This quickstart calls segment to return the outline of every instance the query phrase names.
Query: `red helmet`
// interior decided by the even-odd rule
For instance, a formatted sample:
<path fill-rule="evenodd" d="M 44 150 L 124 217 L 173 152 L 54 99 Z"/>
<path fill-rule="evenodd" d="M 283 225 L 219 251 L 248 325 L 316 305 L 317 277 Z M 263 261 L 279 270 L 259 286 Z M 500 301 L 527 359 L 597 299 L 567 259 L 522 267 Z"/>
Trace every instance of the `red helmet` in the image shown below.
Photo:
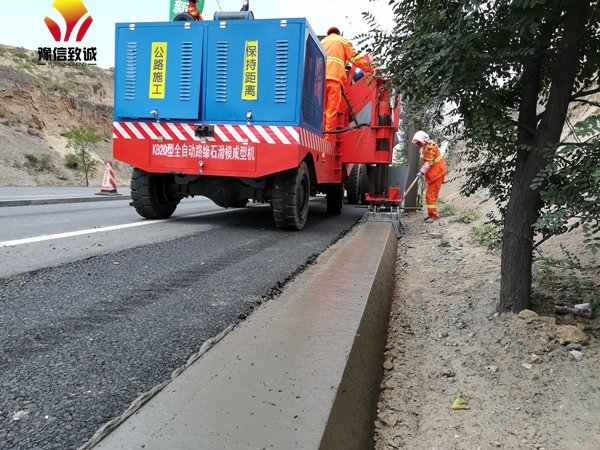
<path fill-rule="evenodd" d="M 339 29 L 336 27 L 330 27 L 327 31 L 327 35 L 331 34 L 332 33 L 339 34 L 337 35 L 341 34 Z"/>
<path fill-rule="evenodd" d="M 428 134 L 423 131 L 417 131 L 414 136 L 412 142 L 413 144 L 420 143 L 424 145 L 425 144 L 430 141 Z"/>

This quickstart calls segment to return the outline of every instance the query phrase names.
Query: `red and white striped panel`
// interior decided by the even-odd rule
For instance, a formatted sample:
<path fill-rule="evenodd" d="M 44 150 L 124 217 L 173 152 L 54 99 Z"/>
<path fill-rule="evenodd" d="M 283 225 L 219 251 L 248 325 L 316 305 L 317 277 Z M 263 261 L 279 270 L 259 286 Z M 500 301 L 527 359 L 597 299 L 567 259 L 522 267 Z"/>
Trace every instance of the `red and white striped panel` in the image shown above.
<path fill-rule="evenodd" d="M 334 155 L 333 146 L 330 142 L 300 127 L 300 144 L 304 146 L 325 154 L 332 156 Z"/>
<path fill-rule="evenodd" d="M 286 145 L 299 144 L 317 151 L 333 155 L 333 146 L 327 141 L 299 127 L 277 126 L 230 125 L 214 125 L 214 137 L 206 137 L 207 142 L 217 142 L 221 143 L 234 142 L 242 143 L 246 141 L 258 144 L 279 144 Z M 113 122 L 113 139 L 150 139 L 155 140 L 161 137 L 165 140 L 186 141 L 190 140 L 201 141 L 200 137 L 195 136 L 195 124 L 191 123 L 130 122 Z"/>
<path fill-rule="evenodd" d="M 290 145 L 299 143 L 298 131 L 293 127 L 275 126 L 231 125 L 214 125 L 214 137 L 207 137 L 206 141 L 223 143 L 232 142 L 242 143 L 246 141 L 256 143 Z M 200 141 L 200 137 L 195 136 L 195 124 L 191 123 L 128 122 L 113 122 L 113 139 L 151 139 L 155 140 L 161 137 L 166 141 L 173 140 L 185 141 L 189 140 Z"/>

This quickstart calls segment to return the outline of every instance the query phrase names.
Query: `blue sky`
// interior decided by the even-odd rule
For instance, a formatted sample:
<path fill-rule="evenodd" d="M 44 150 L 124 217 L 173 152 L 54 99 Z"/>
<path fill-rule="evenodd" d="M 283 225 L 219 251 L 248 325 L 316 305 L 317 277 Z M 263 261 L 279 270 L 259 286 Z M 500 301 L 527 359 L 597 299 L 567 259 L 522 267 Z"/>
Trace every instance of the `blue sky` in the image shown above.
<path fill-rule="evenodd" d="M 52 18 L 60 25 L 64 24 L 62 17 L 52 6 L 55 0 L 32 0 L 26 1 L 0 0 L 0 44 L 36 50 L 40 47 L 96 47 L 98 66 L 105 68 L 114 67 L 114 25 L 119 22 L 149 22 L 169 20 L 169 12 L 170 0 L 83 0 L 93 21 L 82 42 L 56 43 L 44 23 L 45 16 Z M 306 17 L 316 34 L 324 34 L 329 27 L 334 25 L 340 28 L 345 36 L 351 39 L 356 35 L 368 29 L 362 18 L 361 12 L 370 11 L 378 18 L 381 25 L 388 29 L 392 26 L 391 17 L 391 8 L 388 0 L 346 0 L 342 2 L 338 0 L 306 0 L 299 2 L 288 0 L 250 0 L 250 7 L 256 19 L 287 18 Z M 242 0 L 205 0 L 204 16 L 207 20 L 212 18 L 215 11 L 239 11 L 242 5 Z"/>

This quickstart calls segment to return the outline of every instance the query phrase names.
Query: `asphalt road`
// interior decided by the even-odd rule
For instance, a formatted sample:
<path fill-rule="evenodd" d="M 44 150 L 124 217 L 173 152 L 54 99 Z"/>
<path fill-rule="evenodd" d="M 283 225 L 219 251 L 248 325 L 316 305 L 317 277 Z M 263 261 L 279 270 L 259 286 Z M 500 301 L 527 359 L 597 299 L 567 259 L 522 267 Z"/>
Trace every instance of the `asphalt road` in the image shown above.
<path fill-rule="evenodd" d="M 122 413 L 136 397 L 169 378 L 208 339 L 247 316 L 258 305 L 281 292 L 284 285 L 352 227 L 366 210 L 345 205 L 342 216 L 327 216 L 325 198 L 312 199 L 307 227 L 301 232 L 288 232 L 277 229 L 268 205 L 223 211 L 213 205 L 183 201 L 172 220 L 152 222 L 140 219 L 126 201 L 3 208 L 0 212 L 0 271 L 0 428 L 0 449 L 76 449 L 106 422 Z"/>

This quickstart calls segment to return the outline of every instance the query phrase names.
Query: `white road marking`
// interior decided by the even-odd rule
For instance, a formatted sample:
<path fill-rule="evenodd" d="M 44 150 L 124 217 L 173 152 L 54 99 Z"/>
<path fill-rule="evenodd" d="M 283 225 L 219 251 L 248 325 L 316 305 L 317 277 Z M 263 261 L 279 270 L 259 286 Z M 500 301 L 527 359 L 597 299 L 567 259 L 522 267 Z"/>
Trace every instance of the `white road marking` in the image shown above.
<path fill-rule="evenodd" d="M 223 210 L 200 213 L 167 219 L 159 220 L 149 220 L 126 224 L 103 227 L 77 231 L 26 238 L 8 241 L 0 242 L 0 248 L 11 247 L 19 245 L 27 244 L 83 235 L 101 232 L 113 231 L 141 226 L 162 223 L 169 221 L 171 222 L 180 220 L 229 212 L 228 210 L 224 209 Z M 253 207 L 263 207 L 266 205 L 253 205 Z"/>
<path fill-rule="evenodd" d="M 158 223 L 166 222 L 168 220 L 164 220 L 148 221 L 119 225 L 84 230 L 48 235 L 40 236 L 9 241 L 0 242 L 0 248 L 45 241 L 69 237 L 71 237 L 108 231 L 112 231 L 122 229 Z"/>

